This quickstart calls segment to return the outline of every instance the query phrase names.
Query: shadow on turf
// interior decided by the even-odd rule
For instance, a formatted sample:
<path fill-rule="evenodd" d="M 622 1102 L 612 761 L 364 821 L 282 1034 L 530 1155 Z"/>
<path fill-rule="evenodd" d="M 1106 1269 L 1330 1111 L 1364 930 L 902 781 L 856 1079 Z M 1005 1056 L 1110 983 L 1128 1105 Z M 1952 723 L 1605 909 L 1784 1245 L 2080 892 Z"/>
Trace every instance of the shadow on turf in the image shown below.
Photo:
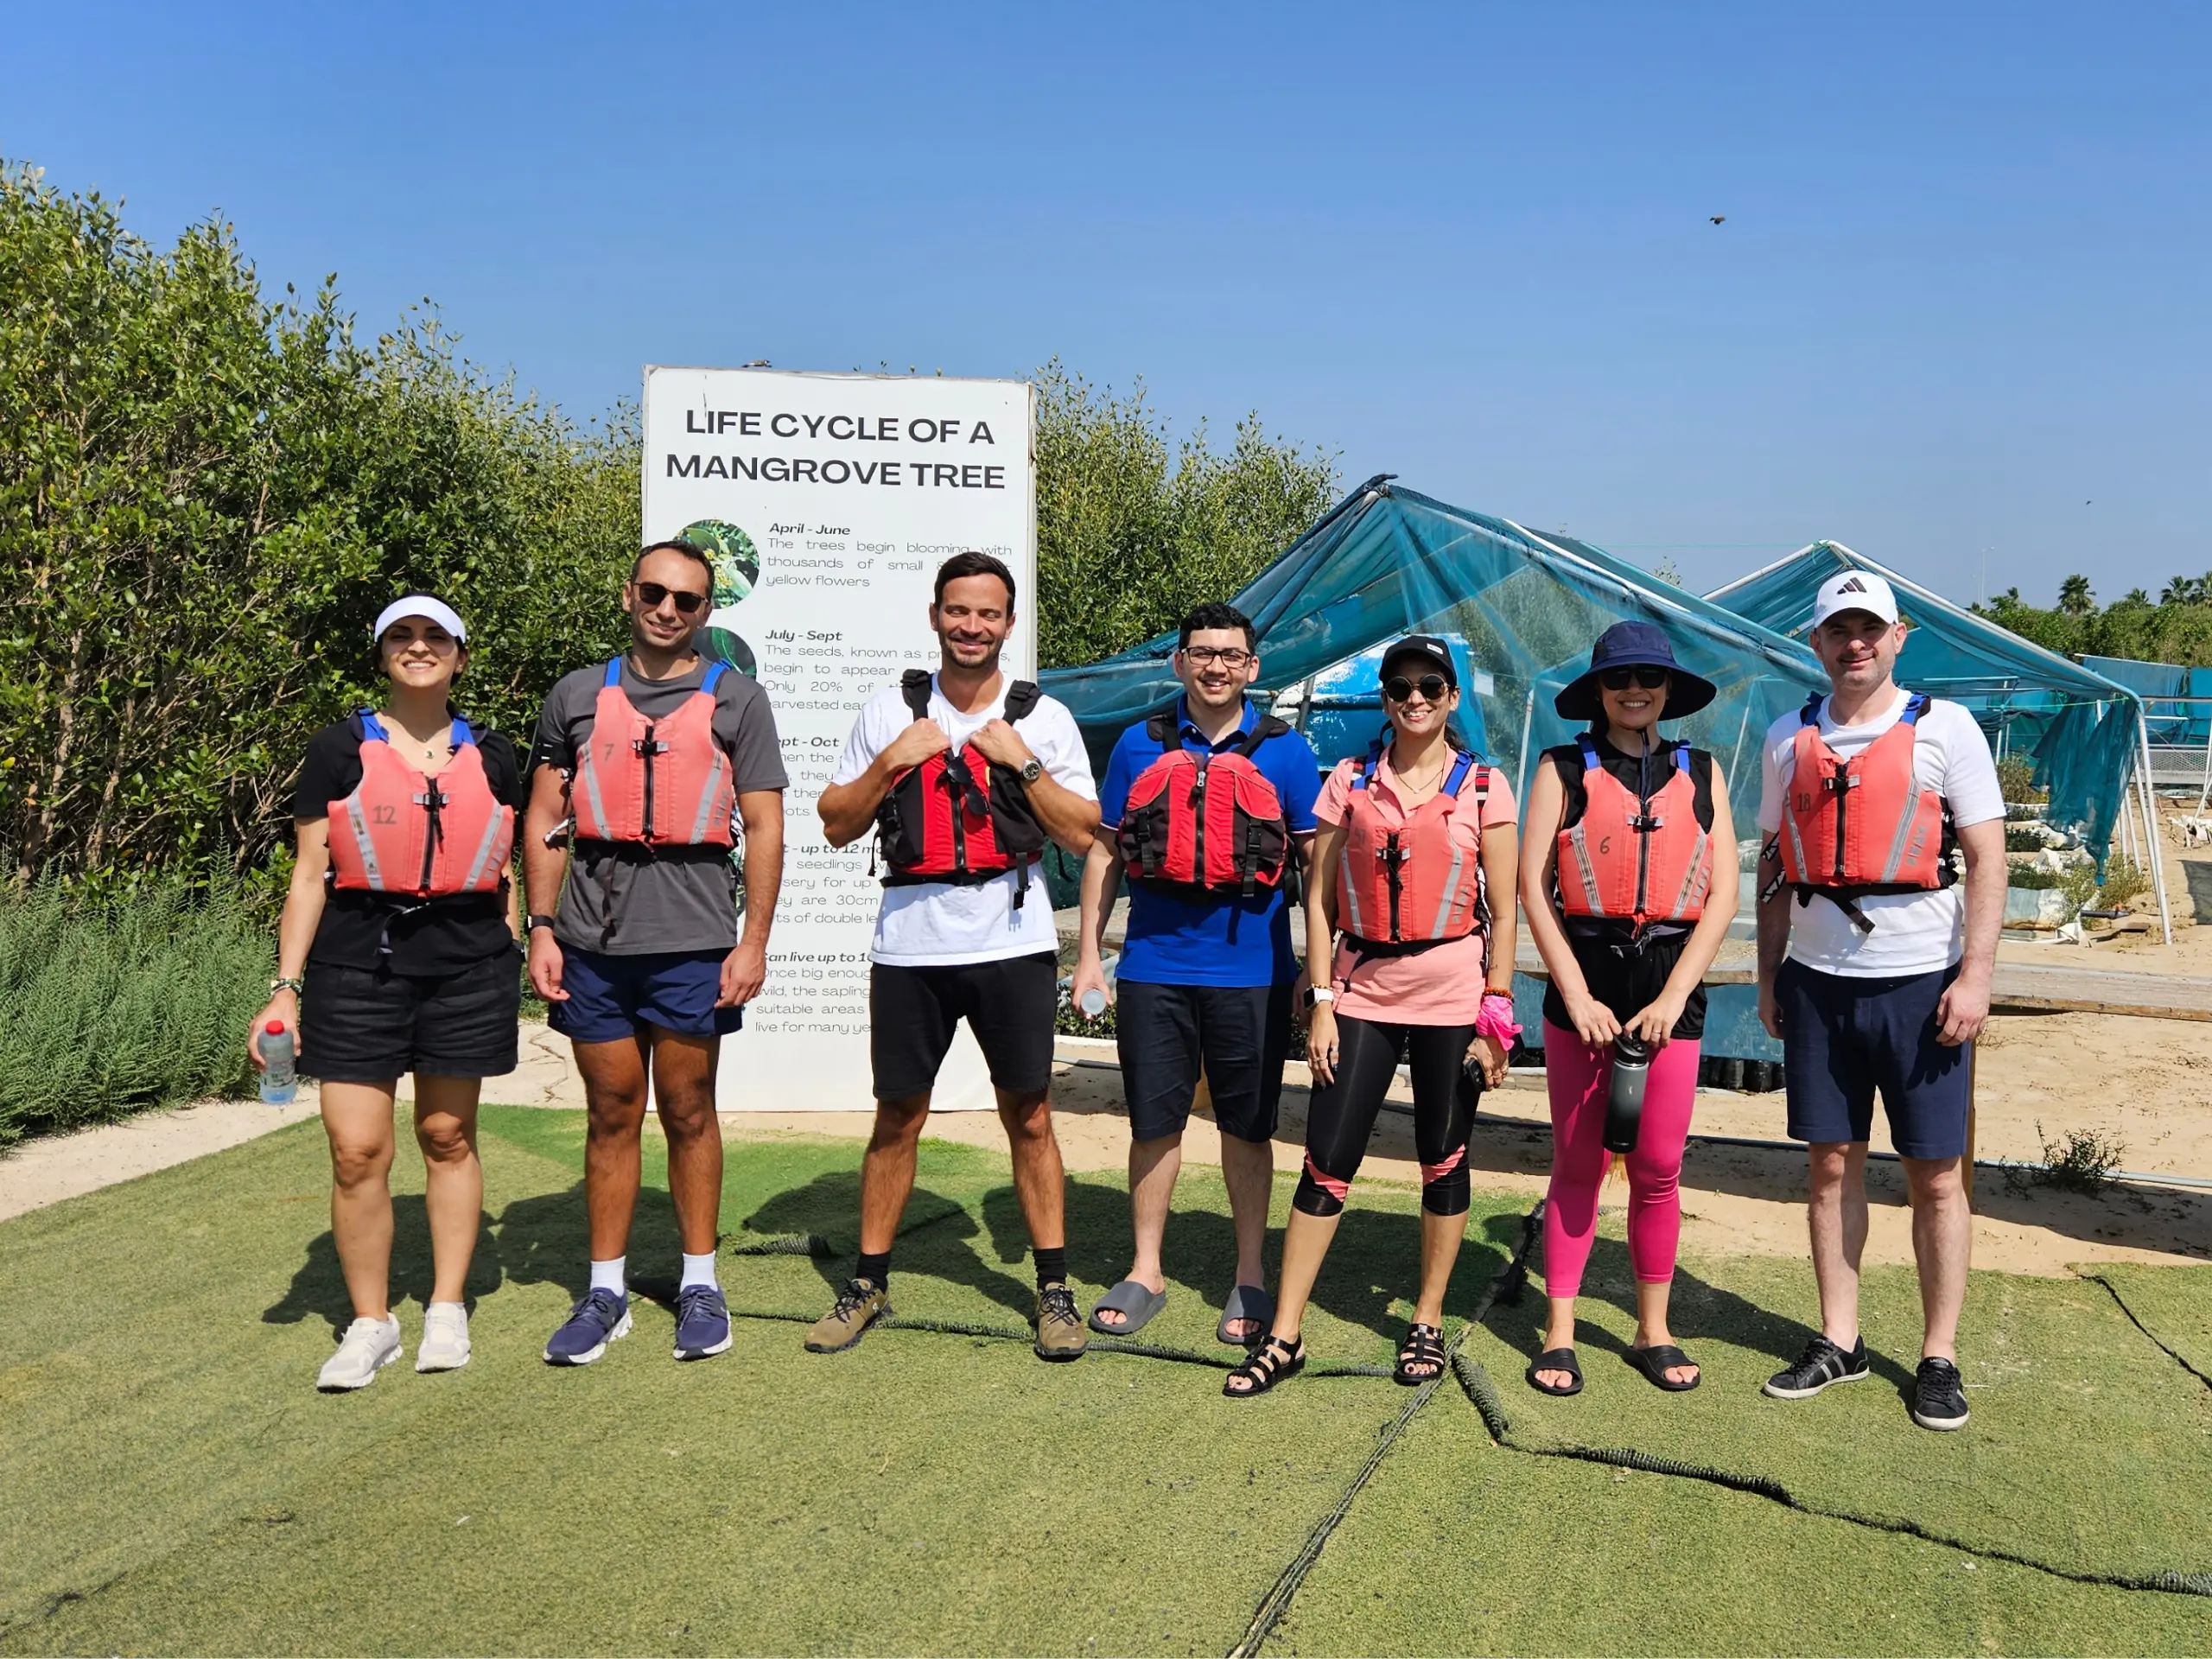
<path fill-rule="evenodd" d="M 328 1321 L 334 1337 L 341 1335 L 353 1318 L 353 1308 L 331 1234 L 327 1230 L 313 1239 L 285 1294 L 262 1313 L 264 1324 L 298 1324 L 318 1315 Z M 425 1203 L 420 1194 L 394 1195 L 394 1243 L 387 1296 L 395 1306 L 411 1299 L 427 1307 L 434 1286 Z M 497 1290 L 504 1277 L 499 1247 L 488 1217 L 480 1219 L 477 1243 L 464 1290 L 470 1305 Z"/>
<path fill-rule="evenodd" d="M 1698 1339 L 1709 1337 L 1772 1358 L 1777 1370 L 1794 1362 L 1816 1332 L 1813 1326 L 1750 1301 L 1677 1267 L 1669 1314 L 1674 1337 L 1694 1359 Z M 1634 1319 L 1633 1274 L 1625 1242 L 1600 1236 L 1593 1243 L 1579 1304 L 1603 1301 Z M 1517 1312 L 1493 1312 L 1486 1322 L 1494 1333 L 1532 1362 L 1541 1349 L 1546 1304 L 1534 1287 Z M 1577 1319 L 1577 1347 L 1609 1352 L 1625 1360 L 1629 1343 L 1584 1316 Z M 1914 1372 L 1869 1345 L 1873 1374 L 1891 1381 L 1908 1408 L 1913 1402 Z M 1592 1284 L 1623 1287 L 1618 1294 L 1604 1296 L 1592 1293 Z M 1541 1248 L 1531 1264 L 1541 1266 Z"/>

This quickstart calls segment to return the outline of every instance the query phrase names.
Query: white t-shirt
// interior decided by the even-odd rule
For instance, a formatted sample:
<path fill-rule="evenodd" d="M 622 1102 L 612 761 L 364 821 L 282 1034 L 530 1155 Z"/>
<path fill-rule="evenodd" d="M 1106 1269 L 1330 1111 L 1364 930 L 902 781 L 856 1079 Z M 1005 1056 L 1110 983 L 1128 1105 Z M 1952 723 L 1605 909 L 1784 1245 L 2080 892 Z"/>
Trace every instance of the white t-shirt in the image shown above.
<path fill-rule="evenodd" d="M 1961 959 L 1964 937 L 1963 886 L 1923 892 L 1866 895 L 1857 902 L 1874 927 L 1870 933 L 1859 929 L 1840 906 L 1816 895 L 1804 906 L 1791 899 L 1788 957 L 1807 967 L 1837 976 L 1867 977 L 1916 975 L 1942 969 Z M 2004 804 L 1992 753 L 1972 715 L 1959 703 L 1936 699 L 1916 722 L 1913 768 L 1918 786 L 1942 793 L 1955 826 L 1963 827 L 2004 817 Z M 1795 711 L 1773 722 L 1764 741 L 1763 791 L 1758 821 L 1763 835 L 1770 838 L 1780 827 L 1783 803 L 1795 768 L 1795 744 L 1802 717 Z M 1823 741 L 1840 760 L 1855 757 L 1899 721 L 1910 694 L 1900 689 L 1890 708 L 1862 723 L 1842 728 L 1832 724 L 1824 697 L 1818 728 Z M 1771 878 L 1773 866 L 1761 862 L 1761 885 Z"/>
<path fill-rule="evenodd" d="M 943 966 L 1004 959 L 1058 950 L 1052 904 L 1040 867 L 1030 869 L 1026 902 L 1014 907 L 1020 874 L 1011 869 L 978 886 L 927 883 L 885 887 L 871 950 L 872 962 L 895 966 Z M 1057 784 L 1089 801 L 1097 798 L 1088 758 L 1076 721 L 1064 704 L 1042 696 L 1014 728 Z M 861 709 L 831 779 L 832 785 L 856 780 L 914 720 L 896 683 L 878 693 Z M 945 700 L 932 676 L 930 715 L 947 734 L 957 752 L 977 729 L 1003 714 L 1004 689 L 984 710 L 962 714 Z"/>

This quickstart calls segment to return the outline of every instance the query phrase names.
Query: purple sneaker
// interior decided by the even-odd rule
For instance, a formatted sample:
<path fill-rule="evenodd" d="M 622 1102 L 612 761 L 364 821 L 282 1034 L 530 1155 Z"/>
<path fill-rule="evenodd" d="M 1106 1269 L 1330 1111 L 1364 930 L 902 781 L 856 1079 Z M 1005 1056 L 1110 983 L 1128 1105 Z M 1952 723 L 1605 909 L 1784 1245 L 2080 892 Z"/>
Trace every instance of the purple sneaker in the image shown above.
<path fill-rule="evenodd" d="M 721 1354 L 731 1346 L 733 1338 L 724 1294 L 715 1284 L 696 1284 L 679 1288 L 674 1357 L 680 1361 L 700 1359 Z"/>
<path fill-rule="evenodd" d="M 594 1289 L 575 1304 L 568 1320 L 553 1334 L 543 1352 L 544 1362 L 553 1365 L 580 1366 L 593 1363 L 603 1355 L 609 1342 L 628 1335 L 632 1324 L 626 1297 L 602 1288 Z"/>

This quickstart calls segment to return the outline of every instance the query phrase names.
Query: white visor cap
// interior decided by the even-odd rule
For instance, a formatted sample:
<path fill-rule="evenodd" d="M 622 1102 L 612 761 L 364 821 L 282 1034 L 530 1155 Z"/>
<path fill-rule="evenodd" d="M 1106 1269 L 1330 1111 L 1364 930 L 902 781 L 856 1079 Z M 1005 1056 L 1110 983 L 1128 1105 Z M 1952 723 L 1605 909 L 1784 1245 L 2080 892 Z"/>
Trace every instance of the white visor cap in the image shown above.
<path fill-rule="evenodd" d="M 413 617 L 435 622 L 459 641 L 465 643 L 467 637 L 465 625 L 454 609 L 440 600 L 424 595 L 409 595 L 391 602 L 378 614 L 372 638 L 380 642 L 390 626 L 398 620 Z"/>
<path fill-rule="evenodd" d="M 1868 612 L 1889 625 L 1897 622 L 1900 614 L 1894 594 L 1885 578 L 1870 572 L 1854 569 L 1843 571 L 1824 582 L 1818 590 L 1810 626 L 1817 628 L 1834 614 L 1852 610 Z"/>

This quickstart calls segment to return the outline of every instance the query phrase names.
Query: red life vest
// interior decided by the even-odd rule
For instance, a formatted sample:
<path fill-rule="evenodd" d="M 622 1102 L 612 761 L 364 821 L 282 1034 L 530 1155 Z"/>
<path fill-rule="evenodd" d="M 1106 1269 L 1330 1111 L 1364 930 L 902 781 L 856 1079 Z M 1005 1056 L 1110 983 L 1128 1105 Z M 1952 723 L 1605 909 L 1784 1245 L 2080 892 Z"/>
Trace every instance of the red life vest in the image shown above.
<path fill-rule="evenodd" d="M 1489 918 L 1479 850 L 1481 821 L 1489 786 L 1490 769 L 1465 751 L 1458 751 L 1442 786 L 1399 825 L 1388 824 L 1368 787 L 1384 747 L 1378 740 L 1358 767 L 1352 783 L 1338 875 L 1338 923 L 1362 956 L 1408 954 L 1485 930 Z M 1471 850 L 1451 832 L 1465 785 L 1471 778 L 1477 821 L 1476 847 Z"/>
<path fill-rule="evenodd" d="M 1181 745 L 1176 712 L 1159 714 L 1147 723 L 1147 734 L 1165 749 L 1132 783 L 1115 841 L 1128 878 L 1180 898 L 1193 899 L 1230 893 L 1245 898 L 1279 887 L 1283 880 L 1290 837 L 1280 794 L 1251 759 L 1260 745 L 1292 729 L 1280 719 L 1266 715 L 1227 749 L 1193 751 Z"/>
<path fill-rule="evenodd" d="M 576 840 L 653 845 L 734 846 L 734 791 L 729 758 L 714 739 L 715 687 L 729 665 L 711 660 L 701 684 L 672 714 L 655 721 L 642 715 L 621 687 L 621 658 L 609 664 L 597 698 L 590 738 L 580 749 L 570 792 Z"/>
<path fill-rule="evenodd" d="M 977 782 L 965 746 L 958 751 L 946 750 L 895 776 L 878 812 L 879 849 L 889 872 L 881 878 L 886 886 L 946 883 L 960 886 L 981 885 L 1013 868 L 1020 873 L 1014 905 L 1018 911 L 1026 900 L 1030 868 L 1039 861 L 1046 836 L 1028 804 L 1021 779 L 1013 769 L 987 762 L 984 781 Z M 928 720 L 933 678 L 927 670 L 910 670 L 901 676 L 901 696 L 917 720 Z M 1034 683 L 1015 680 L 1007 688 L 1002 718 L 1016 723 L 1033 709 L 1041 693 Z"/>
<path fill-rule="evenodd" d="M 1805 905 L 1816 892 L 1836 902 L 1863 931 L 1873 925 L 1855 901 L 1863 895 L 1933 890 L 1951 885 L 1955 877 L 1949 855 L 1955 837 L 1942 792 L 1919 787 L 1914 766 L 1917 721 L 1931 704 L 1926 694 L 1912 694 L 1897 723 L 1848 762 L 1837 757 L 1819 734 L 1820 696 L 1807 701 L 1794 741 L 1793 769 L 1781 822 L 1780 847 L 1783 876 Z"/>
<path fill-rule="evenodd" d="M 391 746 L 386 731 L 373 712 L 359 714 L 361 780 L 350 795 L 329 804 L 328 842 L 334 887 L 419 898 L 499 892 L 505 883 L 514 835 L 514 811 L 493 796 L 478 747 L 466 721 L 456 716 L 452 723 L 453 756 L 444 769 L 431 778 L 409 766 Z"/>
<path fill-rule="evenodd" d="M 1579 738 L 1586 804 L 1580 819 L 1557 836 L 1555 868 L 1561 912 L 1567 916 L 1625 919 L 1640 928 L 1648 922 L 1694 923 L 1701 917 L 1713 874 L 1714 855 L 1709 833 L 1696 819 L 1689 744 L 1671 745 L 1668 781 L 1645 802 L 1605 768 L 1591 735 Z"/>

